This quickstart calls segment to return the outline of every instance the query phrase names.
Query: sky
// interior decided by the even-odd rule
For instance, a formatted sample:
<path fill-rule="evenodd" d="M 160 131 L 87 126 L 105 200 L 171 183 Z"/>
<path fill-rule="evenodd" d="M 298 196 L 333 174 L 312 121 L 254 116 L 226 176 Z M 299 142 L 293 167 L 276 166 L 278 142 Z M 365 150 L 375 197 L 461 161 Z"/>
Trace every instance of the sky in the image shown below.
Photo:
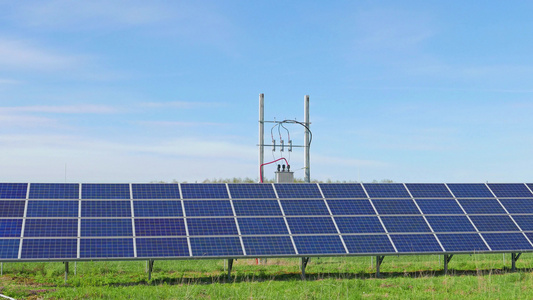
<path fill-rule="evenodd" d="M 398 182 L 532 182 L 533 158 L 533 38 L 532 1 L 486 1 L 482 3 L 464 1 L 71 1 L 0 1 L 0 182 L 148 182 L 159 181 L 200 182 L 206 179 L 237 177 L 258 179 L 258 94 L 265 94 L 265 120 L 304 120 L 304 96 L 309 94 L 312 139 L 310 172 L 313 180 L 368 181 L 388 179 Z M 265 148 L 266 162 L 286 156 L 296 177 L 304 178 L 302 149 L 280 152 Z M 303 144 L 303 127 L 287 125 L 293 144 Z M 270 144 L 272 124 L 265 125 L 265 141 Z M 266 178 L 273 178 L 274 166 L 265 166 Z M 273 137 L 279 144 L 280 134 L 275 127 Z M 281 139 L 288 140 L 287 131 L 281 131 Z"/>

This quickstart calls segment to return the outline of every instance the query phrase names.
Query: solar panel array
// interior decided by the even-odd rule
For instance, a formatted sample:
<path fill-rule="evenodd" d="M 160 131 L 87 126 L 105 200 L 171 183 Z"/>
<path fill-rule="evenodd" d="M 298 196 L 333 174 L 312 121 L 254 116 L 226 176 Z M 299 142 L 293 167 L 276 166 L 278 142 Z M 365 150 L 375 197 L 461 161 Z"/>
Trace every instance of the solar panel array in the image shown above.
<path fill-rule="evenodd" d="M 0 183 L 0 261 L 49 260 L 149 259 L 158 258 L 212 258 L 415 254 L 440 253 L 513 252 L 533 251 L 533 184 L 355 184 L 139 184 L 98 184 Z"/>

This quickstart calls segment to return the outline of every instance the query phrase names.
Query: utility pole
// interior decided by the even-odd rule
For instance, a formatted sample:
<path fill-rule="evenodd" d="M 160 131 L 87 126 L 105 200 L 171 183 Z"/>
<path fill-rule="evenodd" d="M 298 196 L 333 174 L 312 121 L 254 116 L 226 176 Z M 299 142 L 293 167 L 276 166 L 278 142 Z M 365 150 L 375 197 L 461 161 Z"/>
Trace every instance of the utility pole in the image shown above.
<path fill-rule="evenodd" d="M 262 93 L 260 94 L 259 95 L 259 166 L 260 178 L 264 178 L 264 174 L 262 166 L 264 162 L 264 94 Z"/>
<path fill-rule="evenodd" d="M 307 130 L 305 130 L 305 141 L 304 145 L 305 145 L 304 151 L 305 161 L 304 165 L 305 171 L 305 182 L 310 183 L 311 179 L 310 174 L 310 145 L 309 140 L 310 136 L 309 135 L 310 131 L 309 110 L 309 95 L 305 95 L 304 100 L 304 122 L 307 127 Z"/>

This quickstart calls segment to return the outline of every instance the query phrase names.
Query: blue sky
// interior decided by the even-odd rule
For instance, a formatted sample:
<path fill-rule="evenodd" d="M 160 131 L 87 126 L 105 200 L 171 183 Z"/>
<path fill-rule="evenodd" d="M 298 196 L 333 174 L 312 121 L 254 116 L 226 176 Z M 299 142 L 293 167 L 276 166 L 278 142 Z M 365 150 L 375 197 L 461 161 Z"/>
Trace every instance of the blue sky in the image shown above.
<path fill-rule="evenodd" d="M 533 34 L 532 3 L 527 1 L 484 1 L 483 5 L 462 1 L 234 1 L 0 1 L 0 182 L 64 182 L 73 182 L 107 182 L 194 181 L 208 178 L 257 177 L 257 142 L 258 94 L 265 93 L 265 119 L 270 120 L 296 119 L 303 122 L 303 95 L 310 94 L 313 141 L 311 149 L 311 175 L 317 179 L 373 181 L 387 178 L 399 182 L 531 182 L 533 135 L 531 113 L 533 106 Z M 303 152 L 295 149 L 290 158 L 297 177 L 303 177 Z M 290 129 L 294 144 L 302 144 L 303 130 L 293 125 Z M 266 160 L 281 157 L 266 149 Z M 274 168 L 266 167 L 266 175 L 272 177 Z M 266 126 L 266 136 L 269 141 L 270 127 Z"/>

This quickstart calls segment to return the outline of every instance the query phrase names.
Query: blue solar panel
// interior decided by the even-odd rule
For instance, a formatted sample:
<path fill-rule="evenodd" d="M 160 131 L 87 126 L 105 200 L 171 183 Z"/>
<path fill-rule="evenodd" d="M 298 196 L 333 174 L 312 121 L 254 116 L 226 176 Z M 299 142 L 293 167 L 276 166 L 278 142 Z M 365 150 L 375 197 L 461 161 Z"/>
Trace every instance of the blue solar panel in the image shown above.
<path fill-rule="evenodd" d="M 277 200 L 233 200 L 233 203 L 235 210 L 237 216 L 281 216 L 282 214 Z"/>
<path fill-rule="evenodd" d="M 24 237 L 76 237 L 78 232 L 78 219 L 27 219 L 25 224 Z"/>
<path fill-rule="evenodd" d="M 343 234 L 350 233 L 383 233 L 385 232 L 378 218 L 379 217 L 335 217 L 335 220 L 340 232 Z"/>
<path fill-rule="evenodd" d="M 331 218 L 332 217 L 288 217 L 287 220 L 292 234 L 318 234 L 337 233 L 337 231 Z"/>
<path fill-rule="evenodd" d="M 375 211 L 370 203 L 368 199 L 360 200 L 354 200 L 346 199 L 342 200 L 334 199 L 335 200 L 328 199 L 327 201 L 333 215 L 376 215 Z"/>
<path fill-rule="evenodd" d="M 533 215 L 514 215 L 513 218 L 523 231 L 533 231 Z"/>
<path fill-rule="evenodd" d="M 20 237 L 21 235 L 22 219 L 0 219 L 0 237 Z"/>
<path fill-rule="evenodd" d="M 464 216 L 428 216 L 426 217 L 434 232 L 477 232 L 473 226 L 470 221 L 467 217 L 463 215 Z"/>
<path fill-rule="evenodd" d="M 18 200 L 0 200 L 0 217 L 18 217 L 22 218 L 24 214 L 25 202 L 26 201 Z"/>
<path fill-rule="evenodd" d="M 189 250 L 187 240 L 186 238 L 136 238 L 137 254 L 138 257 L 180 257 L 189 256 Z"/>
<path fill-rule="evenodd" d="M 496 199 L 458 199 L 458 200 L 468 215 L 469 214 L 505 214 L 505 211 Z"/>
<path fill-rule="evenodd" d="M 493 251 L 529 251 L 533 250 L 533 248 L 531 245 L 522 233 L 483 233 L 482 236 Z"/>
<path fill-rule="evenodd" d="M 132 184 L 132 189 L 133 199 L 180 199 L 179 184 Z"/>
<path fill-rule="evenodd" d="M 130 193 L 129 184 L 92 184 L 82 184 L 82 199 L 131 199 Z"/>
<path fill-rule="evenodd" d="M 134 213 L 135 217 L 182 217 L 183 215 L 181 201 L 179 200 L 160 200 L 156 201 L 134 201 Z"/>
<path fill-rule="evenodd" d="M 181 185 L 183 199 L 227 199 L 229 198 L 227 190 L 225 184 L 189 184 L 185 183 Z"/>
<path fill-rule="evenodd" d="M 193 256 L 199 257 L 208 256 L 239 256 L 244 255 L 240 241 L 239 237 L 202 237 L 194 238 L 190 238 L 190 239 Z"/>
<path fill-rule="evenodd" d="M 28 203 L 27 213 L 27 217 L 78 217 L 78 201 L 52 200 L 29 200 Z"/>
<path fill-rule="evenodd" d="M 0 240 L 0 260 L 7 259 L 17 259 L 19 250 L 20 240 L 18 239 L 3 239 L 5 240 Z"/>
<path fill-rule="evenodd" d="M 133 239 L 131 238 L 127 239 L 123 238 L 115 238 L 113 239 L 81 239 L 80 244 L 80 258 L 130 258 L 134 257 L 133 244 Z"/>
<path fill-rule="evenodd" d="M 392 215 L 401 214 L 415 214 L 419 215 L 421 213 L 416 206 L 412 199 L 379 199 L 372 201 L 375 207 L 379 214 L 383 215 L 384 214 L 394 214 Z"/>
<path fill-rule="evenodd" d="M 30 191 L 29 196 L 30 199 L 79 199 L 79 184 L 67 183 L 32 183 L 30 187 Z"/>
<path fill-rule="evenodd" d="M 346 254 L 346 251 L 341 241 L 339 236 L 335 235 L 333 236 L 294 236 L 293 238 L 297 249 L 299 254 L 319 255 L 320 254 Z"/>
<path fill-rule="evenodd" d="M 187 223 L 189 231 L 189 235 L 193 236 L 195 235 L 199 236 L 226 235 L 238 235 L 237 227 L 233 218 L 200 218 L 196 219 L 187 219 Z"/>
<path fill-rule="evenodd" d="M 228 184 L 230 192 L 232 199 L 276 199 L 275 193 L 271 184 L 265 184 L 259 183 L 255 184 L 250 183 L 246 184 Z"/>
<path fill-rule="evenodd" d="M 281 204 L 282 204 L 283 210 L 286 216 L 303 215 L 322 215 L 322 216 L 326 215 L 330 215 L 328 210 L 323 200 L 309 200 L 280 200 Z"/>
<path fill-rule="evenodd" d="M 331 183 L 329 184 L 320 184 L 320 187 L 323 193 L 325 198 L 367 198 L 367 197 L 363 189 L 359 183 Z"/>
<path fill-rule="evenodd" d="M 184 203 L 185 209 L 185 213 L 187 217 L 205 216 L 233 216 L 233 211 L 229 200 L 185 200 Z"/>
<path fill-rule="evenodd" d="M 526 186 L 525 184 L 488 184 L 490 188 L 497 197 L 528 197 L 532 198 L 533 196 L 533 195 Z"/>
<path fill-rule="evenodd" d="M 93 201 L 82 201 L 82 217 L 131 217 L 131 205 L 130 201 L 123 201 L 119 200 L 109 201 L 91 200 Z"/>
<path fill-rule="evenodd" d="M 21 259 L 38 259 L 42 260 L 51 259 L 73 259 L 77 258 L 77 239 L 24 239 L 22 244 L 22 248 Z"/>
<path fill-rule="evenodd" d="M 323 198 L 316 184 L 309 184 L 287 183 L 281 184 L 275 184 L 276 190 L 280 199 L 318 199 Z"/>
<path fill-rule="evenodd" d="M 483 241 L 479 235 L 480 234 L 436 234 L 446 251 L 451 252 L 473 252 L 488 251 L 488 249 Z"/>
<path fill-rule="evenodd" d="M 288 234 L 287 227 L 283 218 L 238 218 L 238 221 L 241 232 L 241 234 L 246 235 L 252 235 L 275 234 Z"/>
<path fill-rule="evenodd" d="M 493 216 L 469 216 L 479 231 L 519 231 L 519 230 L 509 216 L 505 215 L 497 215 Z"/>
<path fill-rule="evenodd" d="M 501 198 L 500 201 L 505 208 L 506 208 L 508 212 L 512 214 L 515 213 L 533 213 L 533 199 L 515 199 Z"/>
<path fill-rule="evenodd" d="M 386 216 L 381 218 L 388 232 L 431 232 L 431 231 L 424 219 L 420 216 Z"/>
<path fill-rule="evenodd" d="M 448 198 L 453 197 L 449 191 L 444 184 L 406 184 L 407 187 L 411 194 L 415 198 Z"/>
<path fill-rule="evenodd" d="M 485 184 L 447 184 L 450 189 L 456 198 L 492 198 L 494 197 Z"/>
<path fill-rule="evenodd" d="M 438 243 L 434 235 L 430 234 L 406 235 L 391 235 L 392 240 L 395 245 L 397 250 L 401 253 L 420 252 L 442 252 L 442 249 Z"/>
<path fill-rule="evenodd" d="M 424 214 L 464 214 L 463 211 L 455 199 L 415 199 L 418 205 Z"/>
<path fill-rule="evenodd" d="M 370 198 L 410 198 L 410 196 L 403 184 L 387 183 L 374 183 L 372 184 L 364 184 L 364 188 L 365 188 Z"/>
<path fill-rule="evenodd" d="M 81 219 L 81 237 L 105 237 L 128 236 L 133 236 L 132 227 L 132 223 L 131 219 Z"/>
<path fill-rule="evenodd" d="M 344 235 L 343 238 L 346 245 L 348 249 L 349 253 L 353 254 L 364 253 L 394 253 L 395 251 L 387 235 Z"/>
<path fill-rule="evenodd" d="M 135 219 L 135 230 L 136 236 L 185 236 L 186 234 L 185 227 L 183 219 Z"/>
<path fill-rule="evenodd" d="M 295 253 L 293 245 L 289 236 L 263 236 L 261 237 L 243 237 L 243 241 L 246 251 L 247 255 L 251 256 L 258 255 L 256 256 L 265 255 L 294 255 Z"/>
<path fill-rule="evenodd" d="M 0 183 L 0 199 L 24 199 L 26 198 L 27 190 L 27 183 Z"/>

